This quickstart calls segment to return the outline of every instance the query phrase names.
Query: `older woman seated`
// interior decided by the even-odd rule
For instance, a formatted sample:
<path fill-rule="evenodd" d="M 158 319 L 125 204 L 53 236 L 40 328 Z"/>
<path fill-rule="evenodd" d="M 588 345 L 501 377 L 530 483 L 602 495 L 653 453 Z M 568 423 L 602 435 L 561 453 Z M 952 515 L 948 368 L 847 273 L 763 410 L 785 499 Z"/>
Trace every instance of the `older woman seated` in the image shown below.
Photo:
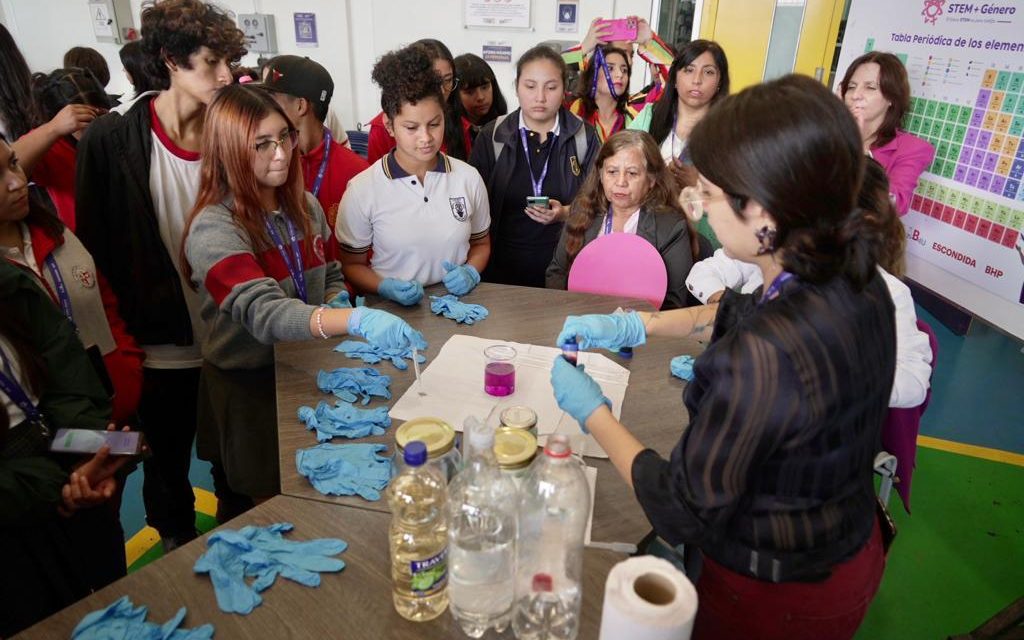
<path fill-rule="evenodd" d="M 653 138 L 645 132 L 627 130 L 616 133 L 604 143 L 595 161 L 595 170 L 591 171 L 575 200 L 552 261 L 546 272 L 546 287 L 565 289 L 572 263 L 583 247 L 600 236 L 611 233 L 634 233 L 651 243 L 663 257 L 668 274 L 668 284 L 663 308 L 670 309 L 688 305 L 685 281 L 692 265 L 700 254 L 697 239 L 676 200 L 674 182 Z"/>

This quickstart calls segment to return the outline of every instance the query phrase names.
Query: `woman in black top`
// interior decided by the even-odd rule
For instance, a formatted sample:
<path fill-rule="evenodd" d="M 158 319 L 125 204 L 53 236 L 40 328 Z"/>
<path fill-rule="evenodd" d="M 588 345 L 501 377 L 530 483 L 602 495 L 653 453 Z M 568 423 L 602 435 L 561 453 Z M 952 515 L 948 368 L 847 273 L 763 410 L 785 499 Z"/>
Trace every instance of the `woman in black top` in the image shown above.
<path fill-rule="evenodd" d="M 593 128 L 563 107 L 566 66 L 560 55 L 548 46 L 537 46 L 524 53 L 517 62 L 516 90 L 520 108 L 484 127 L 475 141 L 470 161 L 486 182 L 490 202 L 492 254 L 487 268 L 481 276 L 485 281 L 544 288 L 546 269 L 552 258 L 569 205 L 581 186 L 600 144 Z M 527 197 L 549 197 L 549 206 L 529 205 Z"/>
<path fill-rule="evenodd" d="M 558 342 L 578 335 L 581 348 L 643 345 L 647 334 L 676 336 L 705 333 L 712 318 L 711 344 L 698 359 L 684 398 L 691 420 L 668 461 L 644 446 L 613 417 L 598 386 L 586 373 L 561 360 L 554 365 L 552 381 L 559 404 L 595 436 L 637 496 L 656 532 L 669 543 L 697 546 L 704 554 L 694 638 L 849 638 L 854 634 L 879 583 L 884 562 L 876 516 L 872 469 L 895 371 L 894 307 L 876 267 L 877 233 L 854 206 L 865 166 L 858 130 L 841 102 L 809 77 L 788 76 L 725 99 L 698 124 L 689 138 L 703 208 L 728 254 L 760 267 L 766 285 L 752 294 L 726 293 L 715 318 L 706 307 L 653 314 L 569 317 Z"/>

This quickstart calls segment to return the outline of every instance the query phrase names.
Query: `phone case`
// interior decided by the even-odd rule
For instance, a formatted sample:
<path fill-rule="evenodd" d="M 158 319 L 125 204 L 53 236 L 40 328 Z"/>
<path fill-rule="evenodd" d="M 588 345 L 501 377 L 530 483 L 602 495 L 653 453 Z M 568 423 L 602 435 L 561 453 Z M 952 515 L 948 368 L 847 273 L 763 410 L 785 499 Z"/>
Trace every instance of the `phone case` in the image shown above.
<path fill-rule="evenodd" d="M 638 24 L 636 19 L 632 18 L 624 18 L 603 21 L 611 26 L 611 33 L 604 36 L 610 41 L 634 41 L 637 36 Z"/>
<path fill-rule="evenodd" d="M 111 455 L 136 455 L 141 452 L 142 442 L 142 436 L 141 432 L 107 431 L 80 429 L 58 429 L 51 446 L 51 451 L 59 453 L 69 453 L 88 454 L 95 453 L 105 444 L 109 445 Z"/>

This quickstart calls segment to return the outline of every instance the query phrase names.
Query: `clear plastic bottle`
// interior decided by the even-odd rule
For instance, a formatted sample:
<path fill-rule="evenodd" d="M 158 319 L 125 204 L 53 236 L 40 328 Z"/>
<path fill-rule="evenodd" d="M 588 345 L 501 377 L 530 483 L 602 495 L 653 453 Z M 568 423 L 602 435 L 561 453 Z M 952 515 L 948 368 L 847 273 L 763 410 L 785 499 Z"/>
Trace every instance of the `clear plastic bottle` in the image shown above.
<path fill-rule="evenodd" d="M 510 621 L 514 594 L 514 573 L 516 526 L 516 485 L 498 466 L 493 449 L 495 434 L 494 429 L 472 417 L 466 420 L 464 438 L 465 466 L 449 485 L 448 511 L 449 565 L 450 571 L 449 588 L 450 610 L 465 634 L 473 638 L 480 638 L 492 627 L 499 633 L 507 629 Z"/>
<path fill-rule="evenodd" d="M 568 437 L 561 435 L 550 435 L 542 455 L 537 456 L 520 488 L 518 507 L 519 529 L 516 546 L 515 608 L 513 614 L 513 629 L 518 640 L 571 640 L 577 637 L 582 596 L 582 565 L 585 529 L 589 513 L 591 496 L 582 465 L 572 457 Z"/>
<path fill-rule="evenodd" d="M 446 483 L 434 465 L 427 465 L 427 447 L 422 441 L 413 441 L 406 444 L 403 452 L 405 465 L 402 472 L 393 479 L 388 489 L 388 499 L 392 514 L 389 534 L 394 606 L 401 617 L 417 622 L 431 620 L 442 614 L 448 604 L 448 542 L 446 520 Z"/>

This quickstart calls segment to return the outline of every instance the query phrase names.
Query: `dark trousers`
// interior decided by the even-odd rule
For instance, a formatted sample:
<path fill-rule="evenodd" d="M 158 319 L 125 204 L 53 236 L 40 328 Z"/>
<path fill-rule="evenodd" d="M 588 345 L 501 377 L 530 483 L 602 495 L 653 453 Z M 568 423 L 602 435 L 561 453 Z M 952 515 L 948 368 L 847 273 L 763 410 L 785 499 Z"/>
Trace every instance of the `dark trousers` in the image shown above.
<path fill-rule="evenodd" d="M 192 447 L 196 432 L 196 411 L 200 369 L 145 369 L 143 391 L 139 408 L 140 427 L 145 435 L 152 454 L 143 464 L 144 475 L 143 492 L 147 523 L 159 531 L 161 537 L 187 540 L 195 537 L 194 497 L 189 477 Z"/>

